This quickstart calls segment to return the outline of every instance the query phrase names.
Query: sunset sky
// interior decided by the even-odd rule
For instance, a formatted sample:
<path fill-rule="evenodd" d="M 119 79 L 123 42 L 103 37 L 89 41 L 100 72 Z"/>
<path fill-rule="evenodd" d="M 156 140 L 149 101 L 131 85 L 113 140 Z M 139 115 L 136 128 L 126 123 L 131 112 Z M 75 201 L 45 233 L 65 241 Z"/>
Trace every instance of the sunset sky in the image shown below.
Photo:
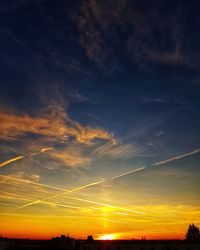
<path fill-rule="evenodd" d="M 1 234 L 8 237 L 48 238 L 62 234 L 68 234 L 73 237 L 84 238 L 92 234 L 96 239 L 108 235 L 120 239 L 140 239 L 144 236 L 148 239 L 183 239 L 189 222 L 200 226 L 200 56 L 200 17 L 200 1 L 162 0 L 84 0 L 80 1 L 56 0 L 1 0 L 0 5 L 0 143 L 0 208 Z"/>

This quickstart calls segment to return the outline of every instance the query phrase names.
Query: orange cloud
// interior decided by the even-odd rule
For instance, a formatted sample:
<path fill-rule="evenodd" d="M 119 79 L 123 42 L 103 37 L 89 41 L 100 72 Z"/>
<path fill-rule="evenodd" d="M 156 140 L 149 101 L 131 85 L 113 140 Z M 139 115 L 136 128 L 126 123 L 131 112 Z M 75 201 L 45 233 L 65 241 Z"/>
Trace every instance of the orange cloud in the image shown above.
<path fill-rule="evenodd" d="M 64 110 L 62 106 L 58 104 L 55 104 L 48 107 L 45 114 L 38 116 L 31 116 L 22 114 L 18 115 L 13 113 L 5 112 L 0 111 L 0 139 L 7 140 L 16 140 L 20 136 L 28 134 L 34 134 L 43 136 L 49 138 L 58 139 L 66 141 L 68 138 L 72 138 L 76 141 L 83 143 L 90 143 L 96 138 L 110 141 L 115 142 L 113 135 L 103 129 L 99 128 L 95 128 L 87 126 L 84 126 L 77 122 L 69 118 L 67 113 Z"/>
<path fill-rule="evenodd" d="M 79 148 L 74 149 L 70 148 L 65 149 L 67 150 L 61 151 L 56 151 L 56 150 L 48 152 L 49 156 L 50 156 L 55 159 L 60 161 L 64 164 L 71 167 L 84 166 L 85 166 L 91 163 L 92 159 L 91 157 L 84 155 L 85 154 L 78 149 Z"/>
<path fill-rule="evenodd" d="M 22 171 L 20 171 L 18 172 L 13 174 L 8 177 L 10 177 L 15 179 L 19 179 L 27 181 L 36 182 L 36 183 L 40 181 L 40 175 L 34 174 L 28 174 Z"/>

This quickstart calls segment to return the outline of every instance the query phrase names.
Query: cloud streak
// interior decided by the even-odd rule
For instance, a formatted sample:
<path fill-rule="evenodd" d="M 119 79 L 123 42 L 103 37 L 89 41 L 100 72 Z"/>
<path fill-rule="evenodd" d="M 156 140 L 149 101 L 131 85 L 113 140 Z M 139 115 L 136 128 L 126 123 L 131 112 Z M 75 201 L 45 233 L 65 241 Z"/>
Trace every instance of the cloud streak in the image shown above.
<path fill-rule="evenodd" d="M 12 158 L 1 163 L 0 164 L 0 168 L 5 166 L 6 165 L 7 165 L 13 162 L 20 160 L 24 158 L 24 156 L 19 156 Z"/>
<path fill-rule="evenodd" d="M 182 19 L 182 12 L 186 11 L 181 3 L 174 3 L 170 8 L 171 15 L 164 14 L 160 5 L 155 5 L 153 9 L 151 4 L 147 3 L 145 9 L 143 3 L 137 3 L 129 1 L 104 1 L 88 0 L 80 5 L 79 13 L 76 18 L 79 38 L 79 42 L 89 60 L 95 63 L 98 68 L 102 69 L 107 73 L 117 71 L 123 68 L 123 57 L 129 58 L 133 64 L 137 64 L 141 68 L 149 68 L 151 63 L 159 65 L 169 65 L 175 67 L 180 66 L 190 68 L 197 68 L 197 60 L 194 51 L 191 57 L 191 51 L 188 47 L 187 39 L 183 39 L 186 34 L 184 28 L 184 23 Z M 162 4 L 167 8 L 170 7 L 165 3 Z M 121 49 L 116 51 L 120 44 Z"/>
<path fill-rule="evenodd" d="M 37 155 L 41 153 L 44 153 L 50 150 L 52 150 L 52 148 L 50 147 L 46 148 L 42 148 L 39 152 L 33 153 L 27 156 L 18 156 L 5 161 L 1 163 L 0 164 L 0 168 L 5 166 L 13 162 L 29 157 Z"/>
<path fill-rule="evenodd" d="M 130 174 L 139 172 L 145 170 L 145 169 L 157 166 L 163 165 L 167 163 L 182 159 L 189 156 L 196 154 L 200 152 L 200 148 L 199 148 L 197 149 L 196 149 L 190 152 L 177 156 L 170 158 L 169 159 L 158 162 L 155 163 L 150 166 L 151 167 L 144 166 L 137 169 L 132 170 L 121 174 L 117 176 L 111 178 L 111 180 L 113 180 L 126 176 Z"/>
<path fill-rule="evenodd" d="M 67 149 L 61 151 L 55 150 L 47 154 L 53 159 L 57 160 L 61 162 L 66 166 L 73 167 L 81 167 L 89 165 L 91 163 L 92 159 L 91 157 L 86 155 L 82 152 L 80 151 L 78 147 L 73 149 L 69 148 L 65 148 Z"/>
<path fill-rule="evenodd" d="M 17 208 L 18 209 L 24 208 L 41 202 L 44 201 L 65 195 L 79 191 L 83 190 L 87 188 L 96 186 L 104 183 L 108 181 L 108 180 L 103 180 L 101 181 L 93 182 L 76 188 L 51 196 L 41 200 L 36 200 L 32 202 L 26 204 Z M 193 151 L 185 154 L 168 159 L 160 162 L 154 163 L 151 167 L 159 166 L 172 161 L 180 159 L 200 152 L 200 149 L 197 149 Z M 113 177 L 109 179 L 110 181 L 115 180 L 128 175 L 131 174 L 139 172 L 144 170 L 148 168 L 144 166 L 137 169 L 132 170 Z"/>
<path fill-rule="evenodd" d="M 0 179 L 1 179 L 5 181 L 10 181 L 11 184 L 15 184 L 20 182 L 21 183 L 26 184 L 30 186 L 31 185 L 38 187 L 42 187 L 54 190 L 55 191 L 62 191 L 62 192 L 66 190 L 59 188 L 53 186 L 47 185 L 41 183 L 35 182 L 29 179 L 20 178 L 14 174 L 13 175 L 8 176 L 2 175 L 0 175 Z M 19 178 L 16 178 L 17 177 Z"/>
<path fill-rule="evenodd" d="M 0 139 L 10 141 L 18 139 L 21 136 L 32 134 L 54 139 L 58 139 L 62 141 L 66 141 L 70 138 L 80 143 L 84 143 L 86 144 L 90 143 L 95 139 L 101 139 L 111 141 L 115 143 L 114 136 L 105 130 L 101 128 L 95 128 L 88 126 L 83 126 L 79 123 L 69 118 L 63 107 L 59 104 L 58 104 L 48 106 L 45 114 L 38 116 L 33 116 L 21 114 L 19 115 L 12 113 L 0 111 L 0 121 L 1 119 L 0 128 Z"/>
<path fill-rule="evenodd" d="M 195 150 L 181 155 L 173 157 L 169 159 L 155 163 L 153 164 L 156 166 L 157 166 L 168 163 L 169 162 L 170 162 L 182 159 L 183 158 L 196 154 L 200 152 L 200 148 L 199 148 Z"/>
<path fill-rule="evenodd" d="M 65 195 L 79 191 L 83 190 L 87 188 L 101 184 L 105 182 L 106 181 L 96 181 L 98 182 L 93 182 L 76 188 L 69 190 L 67 190 L 61 193 L 51 196 L 48 197 L 44 199 L 38 200 L 36 200 L 32 202 L 26 204 L 17 208 L 16 209 L 16 210 L 30 206 L 41 202 L 48 201 L 50 199 L 56 198 Z"/>
<path fill-rule="evenodd" d="M 102 128 L 81 125 L 80 123 L 70 118 L 68 114 L 60 103 L 55 102 L 47 106 L 42 112 L 38 112 L 37 116 L 32 116 L 25 114 L 17 114 L 17 112 L 10 111 L 4 107 L 0 107 L 0 140 L 8 142 L 19 142 L 23 136 L 23 142 L 27 144 L 24 150 L 29 151 L 26 155 L 22 154 L 0 163 L 0 168 L 11 163 L 28 157 L 35 156 L 41 153 L 47 153 L 50 158 L 61 162 L 67 166 L 72 167 L 89 165 L 92 160 L 92 156 L 83 152 L 84 146 L 94 145 L 98 141 L 94 141 L 97 139 L 102 142 L 108 141 L 113 145 L 117 143 L 117 141 L 112 134 Z M 55 142 L 63 147 L 56 148 L 48 145 L 54 145 Z M 28 153 L 32 151 L 35 153 Z M 22 144 L 21 147 L 25 147 Z"/>
<path fill-rule="evenodd" d="M 134 173 L 139 172 L 147 168 L 145 167 L 140 167 L 140 168 L 129 171 L 121 174 L 117 176 L 111 178 L 111 180 L 114 180 L 128 175 Z"/>
<path fill-rule="evenodd" d="M 127 144 L 129 143 L 124 144 L 120 144 L 120 143 L 115 144 L 108 142 L 98 147 L 94 150 L 93 155 L 97 157 L 101 157 L 105 158 L 106 157 L 114 159 L 127 159 L 134 158 L 141 150 L 140 148 L 133 144 Z"/>

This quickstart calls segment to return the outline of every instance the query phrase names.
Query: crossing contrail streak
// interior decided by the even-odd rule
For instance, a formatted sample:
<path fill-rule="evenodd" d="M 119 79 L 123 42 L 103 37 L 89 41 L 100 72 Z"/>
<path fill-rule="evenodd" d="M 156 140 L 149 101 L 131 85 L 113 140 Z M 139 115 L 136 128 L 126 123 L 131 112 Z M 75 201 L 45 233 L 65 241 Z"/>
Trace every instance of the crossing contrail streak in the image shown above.
<path fill-rule="evenodd" d="M 12 158 L 1 163 L 0 164 L 0 168 L 13 162 L 23 159 L 28 157 L 37 155 L 38 154 L 43 153 L 47 151 L 52 150 L 52 148 L 50 147 L 46 148 L 43 148 L 38 152 L 33 153 L 27 156 L 22 156 L 22 155 Z"/>
<path fill-rule="evenodd" d="M 63 194 L 58 194 L 50 197 L 50 198 L 54 198 L 64 195 L 78 191 L 85 189 L 89 187 L 94 186 L 101 184 L 105 182 L 105 180 L 102 181 L 94 182 L 86 185 L 75 188 L 71 190 L 68 190 L 62 193 Z"/>
<path fill-rule="evenodd" d="M 133 173 L 136 173 L 143 170 L 147 169 L 148 168 L 144 166 L 137 169 L 135 169 L 131 171 L 125 172 L 119 175 L 112 177 L 112 178 L 101 181 L 99 181 L 87 184 L 87 185 L 82 186 L 69 190 L 66 191 L 59 194 L 48 197 L 46 199 L 38 200 L 25 204 L 25 205 L 18 208 L 16 209 L 27 207 L 47 200 L 65 195 L 71 193 L 78 191 L 94 186 L 104 183 L 107 181 L 111 180 L 111 181 L 122 177 Z M 171 162 L 175 160 L 181 159 L 186 157 L 200 152 L 200 148 L 197 149 L 192 151 L 175 157 L 169 158 L 169 159 L 158 162 L 155 163 L 150 166 L 151 167 L 159 166 L 169 162 Z"/>
<path fill-rule="evenodd" d="M 7 179 L 13 181 L 21 182 L 25 184 L 31 184 L 35 185 L 39 187 L 42 187 L 51 189 L 61 191 L 65 191 L 65 189 L 63 189 L 55 187 L 52 186 L 39 183 L 28 180 L 20 179 L 8 176 L 0 175 L 0 179 L 1 178 Z"/>
<path fill-rule="evenodd" d="M 15 200 L 17 200 L 29 202 L 33 202 L 34 204 L 39 203 L 39 201 L 35 202 L 29 198 L 30 199 L 26 198 L 25 198 L 21 196 L 15 197 L 17 196 L 11 196 L 14 194 L 10 193 L 8 194 L 10 195 L 4 194 L 3 193 L 5 192 L 2 192 L 2 194 L 0 194 L 0 197 L 4 199 Z M 50 202 L 40 200 L 41 203 L 53 206 L 57 206 L 67 208 L 77 209 L 81 209 L 83 207 L 81 206 L 77 206 L 66 204 Z M 23 206 L 19 207 L 17 208 L 19 209 L 25 207 Z M 93 207 L 89 207 L 90 209 L 94 209 Z M 87 201 L 86 199 L 85 203 Z M 16 210 L 15 208 L 14 210 Z"/>
<path fill-rule="evenodd" d="M 46 200 L 52 199 L 58 197 L 60 197 L 67 194 L 82 190 L 92 186 L 95 186 L 105 182 L 105 180 L 101 181 L 95 182 L 89 184 L 78 187 L 70 190 L 66 190 L 66 191 L 56 195 L 50 196 L 44 199 L 38 200 L 36 200 L 32 202 L 26 204 L 22 206 L 17 208 L 18 209 L 24 208 L 32 205 L 37 204 L 41 202 L 48 201 Z"/>
<path fill-rule="evenodd" d="M 101 182 L 97 182 L 93 183 L 83 186 L 70 190 L 67 191 L 57 195 L 51 196 L 45 199 L 38 200 L 32 201 L 22 206 L 16 208 L 15 210 L 17 210 L 28 207 L 32 205 L 38 204 L 41 203 L 57 206 L 61 206 L 69 208 L 81 208 L 67 205 L 60 204 L 58 203 L 48 202 L 48 200 L 53 198 L 62 196 L 70 193 L 84 189 L 88 187 L 94 186 L 102 183 L 106 181 L 99 181 Z M 102 203 L 90 200 L 80 198 L 72 197 L 70 198 L 72 199 L 88 203 L 90 203 L 101 206 L 116 209 L 133 213 L 139 214 L 148 215 L 147 213 L 136 210 L 130 209 L 125 208 L 108 204 L 106 203 Z"/>
<path fill-rule="evenodd" d="M 19 207 L 13 210 L 18 210 L 29 206 L 32 205 L 40 203 L 46 204 L 48 205 L 61 207 L 75 209 L 79 209 L 83 208 L 79 206 L 75 206 L 64 204 L 52 202 L 49 202 L 45 200 L 39 200 L 31 202 L 30 203 Z"/>
<path fill-rule="evenodd" d="M 116 206 L 104 203 L 97 202 L 95 201 L 87 200 L 79 198 L 73 198 L 73 199 L 81 201 L 90 203 L 98 205 L 105 207 L 108 207 L 116 209 L 123 210 L 129 212 L 141 214 L 147 215 L 147 213 L 136 210 L 128 209 L 121 207 Z"/>

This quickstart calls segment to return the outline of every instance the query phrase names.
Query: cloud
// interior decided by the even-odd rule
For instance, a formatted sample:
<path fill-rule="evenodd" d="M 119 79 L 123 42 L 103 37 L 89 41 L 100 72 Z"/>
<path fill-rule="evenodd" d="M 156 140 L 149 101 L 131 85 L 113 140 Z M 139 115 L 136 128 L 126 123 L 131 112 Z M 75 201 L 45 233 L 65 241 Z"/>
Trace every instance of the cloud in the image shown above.
<path fill-rule="evenodd" d="M 127 172 L 123 172 L 123 173 L 117 176 L 112 177 L 111 180 L 113 180 L 126 176 L 130 174 L 136 173 L 144 170 L 147 169 L 155 167 L 171 162 L 182 159 L 189 156 L 200 153 L 200 148 L 196 149 L 190 152 L 177 156 L 158 162 L 154 163 L 149 167 L 147 166 L 143 166 L 137 169 L 131 170 Z"/>
<path fill-rule="evenodd" d="M 61 151 L 56 150 L 49 152 L 48 155 L 52 158 L 56 160 L 60 161 L 66 166 L 73 167 L 86 166 L 90 164 L 92 160 L 92 158 L 91 157 L 84 154 L 78 147 L 74 148 L 69 148 L 69 147 L 64 150 L 59 150 Z"/>
<path fill-rule="evenodd" d="M 2 108 L 0 111 L 0 121 L 1 119 L 0 128 L 0 139 L 10 141 L 19 139 L 19 137 L 31 134 L 42 136 L 47 138 L 56 139 L 63 141 L 66 141 L 70 139 L 77 141 L 81 143 L 91 143 L 95 139 L 99 139 L 111 141 L 115 143 L 114 136 L 105 130 L 101 128 L 95 128 L 88 126 L 83 126 L 79 123 L 69 118 L 62 105 L 56 103 L 48 106 L 43 113 L 43 114 L 35 116 L 31 116 L 26 114 L 20 114 L 2 111 Z"/>
<path fill-rule="evenodd" d="M 155 62 L 159 63 L 175 65 L 178 64 L 176 65 L 183 63 L 183 60 L 182 55 L 180 51 L 180 45 L 178 44 L 174 44 L 175 48 L 172 50 L 160 52 L 156 50 L 152 50 L 144 47 L 143 50 L 144 56 L 148 59 Z"/>
<path fill-rule="evenodd" d="M 100 157 L 106 158 L 105 157 L 113 159 L 130 159 L 135 157 L 141 150 L 140 148 L 133 144 L 121 144 L 119 143 L 115 144 L 115 145 L 109 142 L 105 143 L 107 144 L 103 144 L 103 145 L 98 147 L 94 150 L 93 155 L 97 157 L 97 158 Z"/>
<path fill-rule="evenodd" d="M 84 167 L 89 165 L 95 158 L 92 153 L 93 148 L 95 145 L 102 144 L 108 141 L 111 143 L 109 147 L 111 150 L 111 145 L 117 144 L 117 141 L 111 133 L 102 128 L 81 125 L 80 123 L 70 118 L 68 114 L 61 103 L 54 101 L 36 115 L 32 115 L 17 113 L 17 111 L 12 111 L 2 107 L 0 107 L 0 140 L 3 140 L 7 143 L 15 143 L 16 147 L 18 146 L 17 151 L 14 156 L 7 160 L 0 163 L 0 168 L 15 161 L 22 160 L 25 158 L 35 157 L 39 154 L 46 154 L 49 159 L 68 167 Z M 126 149 L 124 147 L 124 155 Z M 114 152 L 112 152 L 113 156 Z"/>
<path fill-rule="evenodd" d="M 169 7 L 166 0 L 162 5 L 147 3 L 138 3 L 134 1 L 127 1 L 114 0 L 105 1 L 89 0 L 87 1 L 82 1 L 76 18 L 77 22 L 78 34 L 79 43 L 84 50 L 89 60 L 95 63 L 101 69 L 112 72 L 123 68 L 123 59 L 132 61 L 133 65 L 142 68 L 152 66 L 148 63 L 176 66 L 190 67 L 195 68 L 197 63 L 194 63 L 198 60 L 195 56 L 194 52 L 192 57 L 188 52 L 191 52 L 191 48 L 187 49 L 188 45 L 188 39 L 182 17 L 186 7 L 179 3 L 174 3 L 170 8 L 170 16 L 167 11 L 163 12 L 163 9 L 168 9 Z"/>
<path fill-rule="evenodd" d="M 78 143 L 72 143 L 68 144 L 65 148 L 60 150 L 54 149 L 55 150 L 50 150 L 47 152 L 49 156 L 55 160 L 61 161 L 65 166 L 76 167 L 86 166 L 90 165 L 93 161 L 100 159 L 110 159 L 114 160 L 121 159 L 125 160 L 128 159 L 132 159 L 138 155 L 141 151 L 141 148 L 138 147 L 132 143 L 133 144 L 121 144 L 118 142 L 114 143 L 110 141 L 106 143 L 104 142 L 94 144 L 90 144 L 86 147 Z"/>
<path fill-rule="evenodd" d="M 40 175 L 34 174 L 29 174 L 22 171 L 16 173 L 14 173 L 8 176 L 12 178 L 24 180 L 34 182 L 36 183 L 40 181 Z"/>
<path fill-rule="evenodd" d="M 157 132 L 156 135 L 158 137 L 164 134 L 165 133 L 161 130 Z"/>
<path fill-rule="evenodd" d="M 103 35 L 102 30 L 102 21 L 98 19 L 98 15 L 95 7 L 99 7 L 97 11 L 102 11 L 102 5 L 98 6 L 96 1 L 83 1 L 79 9 L 79 14 L 76 19 L 77 21 L 77 25 L 79 38 L 79 42 L 82 48 L 83 48 L 88 59 L 94 62 L 97 67 L 101 69 L 106 73 L 110 73 L 114 71 L 119 68 L 119 65 L 112 48 L 112 46 L 109 46 L 106 40 Z M 97 22 L 100 21 L 100 23 Z"/>
<path fill-rule="evenodd" d="M 83 102 L 88 101 L 88 98 L 85 96 L 81 94 L 77 91 L 74 91 L 76 90 L 70 88 L 69 86 L 68 89 L 68 93 L 67 93 L 69 98 L 71 102 Z"/>

